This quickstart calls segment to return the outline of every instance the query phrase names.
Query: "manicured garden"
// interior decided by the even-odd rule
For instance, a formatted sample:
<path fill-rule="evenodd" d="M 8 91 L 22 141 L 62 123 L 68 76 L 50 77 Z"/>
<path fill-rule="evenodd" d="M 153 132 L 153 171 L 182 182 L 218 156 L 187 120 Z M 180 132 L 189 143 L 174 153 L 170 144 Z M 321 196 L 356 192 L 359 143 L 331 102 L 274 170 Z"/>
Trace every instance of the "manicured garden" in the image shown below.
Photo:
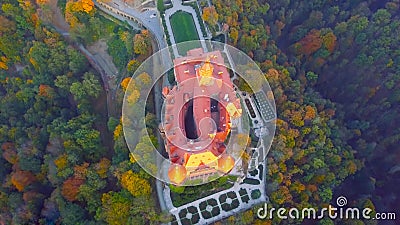
<path fill-rule="evenodd" d="M 186 12 L 180 11 L 179 11 L 175 13 L 170 17 L 170 20 L 174 35 L 176 43 L 193 40 L 199 40 L 199 39 L 195 25 L 192 15 Z"/>
<path fill-rule="evenodd" d="M 180 11 L 179 11 L 175 13 L 170 17 L 170 21 L 174 36 L 175 41 L 177 44 L 182 42 L 195 40 L 199 40 L 199 39 L 195 25 L 192 15 L 186 12 Z M 186 44 L 179 47 L 178 50 L 181 55 L 186 55 L 186 52 L 191 49 L 201 47 L 199 43 L 197 41 L 195 44 L 187 45 Z"/>
<path fill-rule="evenodd" d="M 170 185 L 171 191 L 171 196 L 174 207 L 178 207 L 196 200 L 213 194 L 218 192 L 229 188 L 233 186 L 233 182 L 235 182 L 237 178 L 236 176 L 229 175 L 221 177 L 216 180 L 206 184 L 195 186 L 179 187 L 175 187 Z"/>

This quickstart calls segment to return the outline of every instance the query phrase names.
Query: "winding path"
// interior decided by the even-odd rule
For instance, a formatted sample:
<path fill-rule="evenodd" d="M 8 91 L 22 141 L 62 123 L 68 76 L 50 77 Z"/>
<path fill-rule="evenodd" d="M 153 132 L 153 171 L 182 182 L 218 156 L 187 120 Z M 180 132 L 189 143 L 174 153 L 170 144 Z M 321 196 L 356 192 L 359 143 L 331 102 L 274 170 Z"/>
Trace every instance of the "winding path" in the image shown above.
<path fill-rule="evenodd" d="M 164 30 L 162 29 L 161 22 L 158 11 L 154 9 L 150 9 L 145 11 L 141 13 L 119 0 L 114 0 L 107 4 L 96 1 L 94 1 L 96 6 L 101 10 L 106 13 L 121 21 L 125 21 L 134 28 L 144 27 L 149 30 L 155 39 L 156 40 L 158 49 L 153 46 L 154 53 L 155 52 L 162 49 L 167 47 Z M 157 179 L 156 182 L 157 196 L 159 201 L 160 207 L 162 211 L 167 209 L 163 194 L 163 186 L 162 182 Z M 161 91 L 161 87 L 159 88 L 155 88 L 155 102 L 156 114 L 157 118 L 161 118 L 160 112 L 161 112 L 162 99 L 160 89 Z M 161 62 L 153 62 L 154 65 L 157 65 L 161 63 L 167 67 L 171 67 L 172 63 L 171 58 L 167 51 L 162 51 Z M 168 84 L 168 80 L 164 78 L 162 82 L 163 86 L 165 86 Z M 157 156 L 157 165 L 160 165 L 161 163 L 160 159 Z M 158 134 L 158 139 L 159 143 L 163 143 L 161 138 Z M 160 81 L 156 84 L 161 85 Z M 158 15 L 155 18 L 154 15 Z M 155 60 L 158 57 L 154 57 Z"/>
<path fill-rule="evenodd" d="M 115 115 L 114 94 L 115 90 L 110 91 L 109 78 L 101 64 L 96 59 L 82 44 L 77 43 L 71 39 L 69 31 L 69 26 L 66 22 L 60 10 L 57 6 L 57 0 L 52 0 L 48 2 L 51 13 L 51 15 L 45 15 L 44 11 L 40 15 L 44 21 L 46 21 L 52 25 L 54 29 L 64 37 L 66 42 L 74 48 L 81 52 L 85 57 L 88 61 L 91 66 L 101 75 L 103 86 L 106 92 L 107 100 L 107 112 L 108 116 Z"/>

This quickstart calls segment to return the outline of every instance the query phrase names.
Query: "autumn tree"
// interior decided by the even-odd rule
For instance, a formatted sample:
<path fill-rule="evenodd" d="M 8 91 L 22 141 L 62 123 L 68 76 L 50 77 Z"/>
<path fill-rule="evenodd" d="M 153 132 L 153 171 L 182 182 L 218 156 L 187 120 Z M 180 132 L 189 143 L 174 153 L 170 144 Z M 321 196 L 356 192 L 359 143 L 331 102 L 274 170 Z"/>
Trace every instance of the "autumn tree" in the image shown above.
<path fill-rule="evenodd" d="M 217 24 L 218 20 L 218 16 L 219 16 L 214 6 L 209 6 L 211 7 L 205 7 L 203 8 L 202 19 L 206 22 L 211 26 L 215 26 Z"/>
<path fill-rule="evenodd" d="M 9 163 L 14 164 L 17 162 L 18 158 L 16 149 L 14 144 L 10 142 L 6 142 L 1 145 L 1 148 L 3 151 L 2 155 L 4 159 L 8 161 Z"/>
<path fill-rule="evenodd" d="M 52 88 L 48 85 L 40 85 L 39 88 L 38 95 L 46 98 L 51 99 L 54 97 L 55 93 L 53 88 Z"/>
<path fill-rule="evenodd" d="M 144 72 L 140 74 L 135 78 L 135 80 L 137 85 L 139 89 L 149 88 L 152 83 L 152 79 L 150 75 L 148 73 Z"/>
<path fill-rule="evenodd" d="M 145 196 L 150 195 L 151 191 L 151 189 L 150 185 L 148 181 L 142 178 L 131 170 L 129 170 L 121 175 L 121 183 L 122 187 L 128 190 L 132 195 L 136 197 L 139 196 Z"/>
<path fill-rule="evenodd" d="M 121 87 L 124 92 L 126 91 L 130 81 L 131 81 L 131 77 L 128 77 L 124 78 L 121 82 Z"/>
<path fill-rule="evenodd" d="M 140 34 L 136 34 L 134 37 L 134 53 L 142 55 L 145 55 L 149 53 L 151 46 L 149 30 L 142 30 Z"/>
<path fill-rule="evenodd" d="M 127 70 L 128 72 L 133 73 L 140 65 L 140 63 L 135 59 L 133 59 L 129 61 L 127 65 Z"/>
<path fill-rule="evenodd" d="M 302 39 L 297 43 L 295 45 L 296 52 L 300 54 L 305 54 L 303 55 L 309 56 L 315 52 L 319 49 L 320 49 L 323 43 L 323 39 L 321 38 L 321 34 L 319 30 L 313 29 Z"/>
<path fill-rule="evenodd" d="M 252 212 L 252 210 L 248 210 L 243 213 L 242 212 L 241 219 L 240 223 L 244 225 L 247 224 L 253 224 L 254 220 L 253 210 Z"/>
<path fill-rule="evenodd" d="M 64 198 L 71 202 L 76 200 L 79 192 L 79 187 L 84 183 L 84 179 L 80 178 L 78 178 L 74 176 L 75 177 L 71 177 L 64 181 L 64 182 L 62 186 L 61 192 Z"/>
<path fill-rule="evenodd" d="M 71 12 L 82 12 L 89 13 L 93 10 L 94 6 L 94 2 L 91 0 L 78 0 L 76 1 L 70 1 L 66 4 L 68 4 L 69 2 L 70 6 L 66 8 L 70 8 Z"/>
<path fill-rule="evenodd" d="M 96 165 L 95 163 L 95 169 L 98 174 L 101 178 L 105 178 L 107 177 L 107 173 L 109 168 L 111 164 L 110 160 L 106 158 L 102 158 Z"/>
<path fill-rule="evenodd" d="M 114 133 L 113 131 L 114 136 L 114 140 L 116 140 L 124 135 L 123 134 L 122 124 L 118 124 L 115 128 Z"/>
<path fill-rule="evenodd" d="M 17 189 L 17 190 L 21 192 L 22 191 L 29 185 L 33 183 L 36 179 L 33 174 L 32 172 L 28 171 L 19 170 L 15 172 L 14 172 L 11 177 L 11 182 Z"/>
<path fill-rule="evenodd" d="M 101 198 L 102 206 L 102 210 L 98 212 L 97 217 L 105 220 L 108 224 L 112 225 L 127 224 L 131 216 L 130 211 L 133 200 L 129 197 L 129 193 L 121 191 L 122 192 L 112 192 L 104 193 Z"/>
<path fill-rule="evenodd" d="M 233 27 L 230 29 L 229 36 L 232 40 L 233 45 L 236 45 L 239 37 L 239 31 L 234 27 Z"/>
<path fill-rule="evenodd" d="M 333 52 L 336 46 L 337 36 L 336 38 L 335 34 L 331 31 L 326 34 L 322 36 L 323 44 L 327 49 L 330 53 L 334 53 Z"/>

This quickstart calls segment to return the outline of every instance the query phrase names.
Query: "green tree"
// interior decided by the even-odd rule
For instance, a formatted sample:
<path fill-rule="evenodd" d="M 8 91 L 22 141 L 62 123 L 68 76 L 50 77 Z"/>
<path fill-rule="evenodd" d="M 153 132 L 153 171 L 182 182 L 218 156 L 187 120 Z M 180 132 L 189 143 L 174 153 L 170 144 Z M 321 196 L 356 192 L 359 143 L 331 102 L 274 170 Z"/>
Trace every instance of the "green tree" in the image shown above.
<path fill-rule="evenodd" d="M 78 74 L 86 70 L 88 66 L 88 63 L 86 58 L 76 50 L 72 48 L 67 48 L 67 52 L 69 60 L 69 65 L 68 63 L 69 68 L 74 74 Z"/>
<path fill-rule="evenodd" d="M 88 72 L 84 74 L 82 84 L 83 88 L 87 94 L 88 95 L 92 97 L 97 98 L 99 95 L 102 89 L 99 81 L 94 75 L 93 73 Z"/>

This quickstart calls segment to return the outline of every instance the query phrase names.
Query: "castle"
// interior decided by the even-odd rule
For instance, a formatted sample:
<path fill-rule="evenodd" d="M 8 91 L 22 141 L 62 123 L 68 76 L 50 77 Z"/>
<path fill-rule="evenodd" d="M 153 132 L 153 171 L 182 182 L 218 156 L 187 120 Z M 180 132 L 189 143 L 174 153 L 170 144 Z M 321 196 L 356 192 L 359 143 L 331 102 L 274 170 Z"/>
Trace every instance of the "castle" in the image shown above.
<path fill-rule="evenodd" d="M 160 129 L 165 140 L 165 147 L 171 163 L 168 172 L 168 177 L 171 182 L 178 185 L 188 180 L 203 179 L 215 174 L 226 174 L 234 167 L 235 159 L 229 154 L 224 143 L 229 136 L 232 126 L 231 119 L 238 118 L 242 115 L 240 100 L 236 95 L 222 56 L 220 51 L 204 53 L 202 48 L 189 50 L 186 56 L 174 60 L 174 72 L 177 85 L 171 88 L 164 87 L 163 92 L 166 103 L 164 107 L 163 120 Z"/>

